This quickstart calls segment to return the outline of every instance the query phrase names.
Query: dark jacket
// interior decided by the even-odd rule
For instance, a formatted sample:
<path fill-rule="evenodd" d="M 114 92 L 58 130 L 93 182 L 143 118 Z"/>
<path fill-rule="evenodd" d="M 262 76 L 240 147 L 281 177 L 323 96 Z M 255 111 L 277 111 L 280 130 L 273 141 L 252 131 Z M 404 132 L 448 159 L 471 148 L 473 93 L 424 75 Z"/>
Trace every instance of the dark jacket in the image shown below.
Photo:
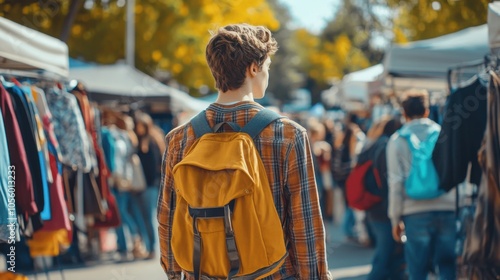
<path fill-rule="evenodd" d="M 487 96 L 486 88 L 478 79 L 466 87 L 460 88 L 451 94 L 448 98 L 441 131 L 433 153 L 433 161 L 440 178 L 440 187 L 445 190 L 449 190 L 465 180 L 470 162 L 472 166 L 470 181 L 476 185 L 480 184 L 482 172 L 477 159 L 477 155 L 483 138 L 486 126 Z"/>
<path fill-rule="evenodd" d="M 148 153 L 144 153 L 139 149 L 137 153 L 141 161 L 144 173 L 146 179 L 147 187 L 152 187 L 159 188 L 160 183 L 161 171 L 161 167 L 162 155 L 157 144 L 150 138 L 149 145 Z"/>

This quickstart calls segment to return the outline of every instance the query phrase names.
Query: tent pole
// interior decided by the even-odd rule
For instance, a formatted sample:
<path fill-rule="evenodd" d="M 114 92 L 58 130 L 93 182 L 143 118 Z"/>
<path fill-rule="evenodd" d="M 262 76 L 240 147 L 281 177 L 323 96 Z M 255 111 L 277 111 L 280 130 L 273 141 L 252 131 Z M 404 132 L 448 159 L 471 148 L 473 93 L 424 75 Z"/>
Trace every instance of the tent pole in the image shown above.
<path fill-rule="evenodd" d="M 135 67 L 135 63 L 134 59 L 135 53 L 135 0 L 127 0 L 127 6 L 126 13 L 127 17 L 125 42 L 126 52 L 126 64 L 132 67 Z"/>

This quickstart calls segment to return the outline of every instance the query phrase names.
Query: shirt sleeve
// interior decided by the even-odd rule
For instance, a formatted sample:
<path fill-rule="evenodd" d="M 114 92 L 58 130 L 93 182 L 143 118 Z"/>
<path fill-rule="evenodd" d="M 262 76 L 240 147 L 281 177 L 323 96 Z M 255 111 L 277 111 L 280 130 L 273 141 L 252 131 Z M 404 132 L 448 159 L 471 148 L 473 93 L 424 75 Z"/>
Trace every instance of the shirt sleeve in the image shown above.
<path fill-rule="evenodd" d="M 174 156 L 169 153 L 169 141 L 168 138 L 166 142 L 167 146 L 163 155 L 162 166 L 162 170 L 160 190 L 157 210 L 158 228 L 161 258 L 161 265 L 170 280 L 176 279 L 180 279 L 181 269 L 175 261 L 171 247 L 172 228 L 172 224 L 175 207 L 175 192 L 173 192 L 173 184 L 172 165 L 170 160 L 168 159 Z"/>
<path fill-rule="evenodd" d="M 315 181 L 313 162 L 309 141 L 305 130 L 296 132 L 295 141 L 290 150 L 286 163 L 289 169 L 284 171 L 288 176 L 285 187 L 288 194 L 288 205 L 286 221 L 289 253 L 298 274 L 298 279 L 329 279 L 326 249 L 324 225 L 320 210 L 317 187 Z"/>
<path fill-rule="evenodd" d="M 403 166 L 400 161 L 400 159 L 402 156 L 398 148 L 397 138 L 393 137 L 388 143 L 386 152 L 387 162 L 388 185 L 389 187 L 389 198 L 388 215 L 391 220 L 392 225 L 395 226 L 400 222 L 403 211 L 404 195 L 404 184 L 405 178 L 404 173 Z"/>

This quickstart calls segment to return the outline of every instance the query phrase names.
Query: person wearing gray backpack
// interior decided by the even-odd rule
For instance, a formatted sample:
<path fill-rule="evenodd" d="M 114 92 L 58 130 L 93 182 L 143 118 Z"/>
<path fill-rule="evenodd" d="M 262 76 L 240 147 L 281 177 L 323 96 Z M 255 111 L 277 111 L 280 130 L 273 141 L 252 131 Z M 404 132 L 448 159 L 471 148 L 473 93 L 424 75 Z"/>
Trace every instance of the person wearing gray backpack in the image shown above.
<path fill-rule="evenodd" d="M 406 123 L 400 130 L 392 135 L 388 143 L 386 154 L 387 160 L 389 191 L 389 199 L 388 216 L 390 217 L 393 229 L 393 236 L 396 241 L 405 243 L 405 258 L 407 263 L 410 279 L 426 279 L 430 271 L 434 271 L 442 279 L 456 279 L 456 263 L 455 246 L 456 240 L 455 217 L 455 195 L 453 191 L 446 193 L 438 189 L 439 181 L 435 168 L 432 162 L 432 152 L 440 131 L 440 126 L 428 118 L 429 112 L 429 95 L 427 91 L 413 89 L 406 92 L 402 105 Z"/>

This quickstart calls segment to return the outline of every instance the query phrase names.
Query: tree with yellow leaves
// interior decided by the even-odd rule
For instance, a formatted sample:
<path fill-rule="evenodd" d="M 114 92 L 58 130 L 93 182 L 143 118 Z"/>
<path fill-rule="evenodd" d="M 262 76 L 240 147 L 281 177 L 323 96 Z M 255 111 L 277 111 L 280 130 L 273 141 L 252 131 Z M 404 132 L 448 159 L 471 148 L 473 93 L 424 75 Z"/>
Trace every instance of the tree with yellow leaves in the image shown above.
<path fill-rule="evenodd" d="M 450 33 L 469 27 L 486 23 L 487 13 L 487 7 L 489 0 L 462 1 L 430 0 L 379 0 L 380 3 L 386 5 L 391 9 L 394 20 L 394 42 L 400 42 L 420 40 L 436 37 Z"/>
<path fill-rule="evenodd" d="M 151 0 L 136 0 L 135 13 L 136 31 L 135 42 L 136 46 L 135 59 L 137 68 L 151 75 L 158 70 L 165 70 L 171 73 L 172 77 L 180 83 L 188 87 L 193 94 L 202 86 L 206 85 L 213 88 L 214 84 L 213 79 L 205 62 L 205 46 L 210 36 L 209 31 L 230 23 L 245 22 L 256 25 L 264 25 L 274 31 L 280 26 L 266 0 L 247 1 L 243 0 L 192 0 L 188 1 L 178 0 L 161 1 Z M 125 1 L 101 1 L 86 3 L 82 0 L 70 32 L 68 43 L 70 52 L 70 56 L 88 61 L 106 64 L 114 63 L 124 58 L 125 48 Z M 22 1 L 0 0 L 1 8 L 0 15 L 27 26 L 58 38 L 62 32 L 65 20 L 70 10 L 70 0 L 51 0 L 49 5 L 43 5 L 38 1 Z"/>

